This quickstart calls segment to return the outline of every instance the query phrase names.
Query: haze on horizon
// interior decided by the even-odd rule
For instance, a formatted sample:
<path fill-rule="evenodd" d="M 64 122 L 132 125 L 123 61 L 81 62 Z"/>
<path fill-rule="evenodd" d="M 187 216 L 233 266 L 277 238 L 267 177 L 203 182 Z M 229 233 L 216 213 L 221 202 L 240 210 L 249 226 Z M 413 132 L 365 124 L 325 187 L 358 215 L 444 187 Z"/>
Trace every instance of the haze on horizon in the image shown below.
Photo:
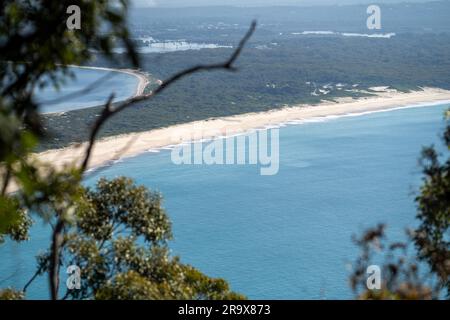
<path fill-rule="evenodd" d="M 134 7 L 178 7 L 201 6 L 217 6 L 221 5 L 232 6 L 287 6 L 291 5 L 293 6 L 297 5 L 302 6 L 329 5 L 340 5 L 363 4 L 385 4 L 407 2 L 411 3 L 414 2 L 433 2 L 437 0 L 378 0 L 380 1 L 372 0 L 132 0 Z"/>

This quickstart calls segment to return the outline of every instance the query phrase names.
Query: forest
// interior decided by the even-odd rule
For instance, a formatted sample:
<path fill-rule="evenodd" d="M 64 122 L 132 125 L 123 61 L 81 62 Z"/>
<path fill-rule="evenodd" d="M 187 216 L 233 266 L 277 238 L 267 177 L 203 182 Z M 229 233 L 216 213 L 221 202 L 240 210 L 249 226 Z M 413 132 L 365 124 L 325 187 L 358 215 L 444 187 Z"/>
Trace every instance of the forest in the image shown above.
<path fill-rule="evenodd" d="M 389 86 L 401 91 L 416 90 L 424 86 L 429 86 L 450 89 L 450 35 L 445 33 L 412 34 L 404 33 L 388 39 L 334 36 L 300 36 L 282 41 L 266 41 L 253 40 L 244 51 L 237 65 L 239 69 L 237 73 L 209 72 L 198 74 L 169 88 L 166 94 L 148 102 L 139 103 L 112 119 L 101 132 L 100 137 L 147 130 L 190 121 L 281 108 L 288 105 L 313 104 L 343 96 L 357 97 L 370 94 L 369 88 L 375 86 Z M 48 137 L 39 145 L 38 150 L 63 147 L 75 142 L 85 141 L 89 127 L 100 111 L 100 106 L 61 114 L 44 115 Z M 222 61 L 233 49 L 219 48 L 156 54 L 141 54 L 141 70 L 150 74 L 153 79 L 164 79 L 177 70 L 202 63 Z M 91 64 L 96 66 L 119 67 L 131 67 L 125 63 L 112 65 L 107 60 L 99 56 Z M 125 56 L 118 55 L 118 61 L 126 61 Z"/>

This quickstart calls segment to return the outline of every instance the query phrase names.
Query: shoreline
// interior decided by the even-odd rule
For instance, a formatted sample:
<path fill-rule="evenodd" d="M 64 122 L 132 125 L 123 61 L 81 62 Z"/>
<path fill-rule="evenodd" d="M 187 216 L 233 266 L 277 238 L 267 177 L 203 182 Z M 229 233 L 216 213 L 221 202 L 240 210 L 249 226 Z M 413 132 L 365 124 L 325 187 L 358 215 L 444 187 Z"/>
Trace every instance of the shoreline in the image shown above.
<path fill-rule="evenodd" d="M 317 105 L 300 105 L 271 110 L 266 112 L 252 113 L 201 120 L 142 132 L 132 133 L 109 137 L 98 140 L 94 147 L 91 159 L 88 168 L 90 170 L 102 167 L 120 159 L 132 157 L 147 152 L 171 146 L 203 139 L 208 139 L 244 133 L 250 130 L 265 128 L 269 126 L 278 126 L 284 123 L 301 123 L 312 119 L 333 116 L 360 115 L 368 113 L 387 111 L 403 108 L 427 106 L 450 103 L 450 91 L 436 88 L 423 88 L 423 91 L 413 91 L 408 93 L 390 92 L 382 92 L 373 97 L 368 97 L 356 99 L 348 98 L 339 99 L 337 103 L 327 101 Z M 69 164 L 80 163 L 87 143 L 83 143 L 60 149 L 51 150 L 31 155 L 40 161 L 50 162 L 57 167 L 61 168 Z"/>
<path fill-rule="evenodd" d="M 151 83 L 150 79 L 147 73 L 134 69 L 118 69 L 102 67 L 81 66 L 75 65 L 68 65 L 68 67 L 89 70 L 96 70 L 126 74 L 135 77 L 138 81 L 134 94 L 129 96 L 125 99 L 114 101 L 114 104 L 120 103 L 132 98 L 134 98 L 143 95 L 147 86 Z M 68 112 L 82 109 L 86 109 L 100 107 L 104 105 L 99 104 L 97 105 L 89 105 L 81 108 L 77 108 L 63 111 L 42 112 L 43 115 L 60 115 Z"/>
<path fill-rule="evenodd" d="M 135 94 L 129 98 L 142 95 L 144 93 L 145 89 L 150 82 L 148 76 L 144 73 L 138 70 L 132 69 L 118 69 L 103 67 L 80 66 L 74 65 L 69 65 L 69 67 L 71 67 L 90 70 L 98 70 L 112 72 L 117 72 L 127 74 L 136 77 L 138 80 L 138 84 L 135 91 Z"/>

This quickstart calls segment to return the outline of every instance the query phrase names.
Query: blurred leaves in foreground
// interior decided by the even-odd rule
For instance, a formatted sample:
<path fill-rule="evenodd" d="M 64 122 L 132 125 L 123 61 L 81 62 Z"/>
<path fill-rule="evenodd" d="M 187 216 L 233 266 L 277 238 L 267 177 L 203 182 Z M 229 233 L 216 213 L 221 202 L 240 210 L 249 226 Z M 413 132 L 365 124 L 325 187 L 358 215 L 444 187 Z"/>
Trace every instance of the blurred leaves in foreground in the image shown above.
<path fill-rule="evenodd" d="M 450 229 L 450 159 L 447 154 L 450 149 L 450 111 L 446 112 L 447 127 L 443 136 L 443 141 L 446 147 L 446 155 L 440 155 L 433 146 L 424 148 L 420 161 L 423 173 L 423 183 L 416 201 L 418 210 L 417 217 L 419 224 L 414 230 L 407 230 L 407 241 L 388 244 L 385 233 L 385 225 L 380 225 L 367 231 L 361 236 L 354 239 L 355 244 L 360 248 L 361 253 L 353 267 L 353 272 L 350 279 L 352 288 L 359 298 L 364 299 L 439 299 L 445 297 L 450 298 Z M 381 290 L 368 290 L 366 284 L 367 275 L 366 271 L 368 266 L 380 264 L 383 277 Z M 413 244 L 416 250 L 410 249 Z M 447 157 L 442 162 L 441 157 Z"/>
<path fill-rule="evenodd" d="M 161 196 L 133 183 L 127 177 L 110 181 L 101 179 L 93 191 L 82 186 L 84 170 L 75 163 L 61 168 L 37 161 L 31 155 L 37 144 L 45 138 L 39 107 L 34 100 L 34 90 L 49 86 L 60 88 L 73 75 L 69 66 L 87 63 L 96 55 L 119 63 L 111 48 L 118 43 L 127 50 L 119 59 L 139 68 L 139 59 L 128 31 L 127 20 L 129 1 L 100 0 L 96 1 L 80 0 L 48 0 L 26 1 L 4 0 L 0 8 L 0 243 L 8 238 L 12 241 L 33 241 L 28 232 L 33 220 L 45 221 L 52 233 L 47 252 L 37 256 L 36 272 L 22 288 L 8 288 L 0 291 L 0 299 L 24 299 L 28 288 L 38 276 L 49 276 L 51 298 L 58 299 L 60 267 L 77 264 L 81 270 L 81 290 L 68 290 L 63 299 L 241 299 L 245 297 L 231 291 L 224 280 L 210 278 L 190 266 L 182 264 L 179 258 L 170 255 L 167 243 L 172 237 L 170 221 L 161 206 Z M 66 28 L 67 8 L 71 5 L 79 5 L 82 15 L 81 29 L 71 31 Z"/>

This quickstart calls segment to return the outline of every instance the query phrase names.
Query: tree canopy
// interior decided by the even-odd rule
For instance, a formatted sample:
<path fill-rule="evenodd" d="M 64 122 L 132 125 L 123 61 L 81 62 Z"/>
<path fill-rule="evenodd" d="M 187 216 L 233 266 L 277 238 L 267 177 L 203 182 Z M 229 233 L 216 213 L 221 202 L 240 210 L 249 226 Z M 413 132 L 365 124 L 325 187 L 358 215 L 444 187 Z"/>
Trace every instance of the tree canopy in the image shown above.
<path fill-rule="evenodd" d="M 96 138 L 96 132 L 109 117 L 132 104 L 132 99 L 113 110 L 110 99 L 106 102 L 100 121 L 93 124 L 90 144 L 86 151 L 85 160 L 81 166 L 74 163 L 58 169 L 50 163 L 42 163 L 29 156 L 38 142 L 45 138 L 41 116 L 33 95 L 36 88 L 48 86 L 60 87 L 72 75 L 68 67 L 89 62 L 94 51 L 113 62 L 118 58 L 111 53 L 113 44 L 120 41 L 126 49 L 125 59 L 135 67 L 139 67 L 139 60 L 130 37 L 127 25 L 128 0 L 72 1 L 21 1 L 5 0 L 0 11 L 0 243 L 8 237 L 13 241 L 31 240 L 28 231 L 34 219 L 43 220 L 53 232 L 47 252 L 37 257 L 37 272 L 23 288 L 7 288 L 0 291 L 0 299 L 26 299 L 26 290 L 38 276 L 48 275 L 51 299 L 59 299 L 60 286 L 60 266 L 75 265 L 81 269 L 81 289 L 68 290 L 62 298 L 81 299 L 244 299 L 242 295 L 232 292 L 225 280 L 208 277 L 191 266 L 183 264 L 179 258 L 170 255 L 167 245 L 172 236 L 170 222 L 161 205 L 161 196 L 135 184 L 130 179 L 100 180 L 95 189 L 86 189 L 81 182 Z M 232 57 L 224 63 L 182 71 L 164 83 L 152 93 L 135 99 L 149 99 L 180 78 L 205 69 L 231 69 L 245 42 L 245 40 Z M 67 7 L 71 5 L 78 5 L 82 13 L 81 30 L 68 30 L 66 26 Z M 9 192 L 12 185 L 17 192 Z"/>

